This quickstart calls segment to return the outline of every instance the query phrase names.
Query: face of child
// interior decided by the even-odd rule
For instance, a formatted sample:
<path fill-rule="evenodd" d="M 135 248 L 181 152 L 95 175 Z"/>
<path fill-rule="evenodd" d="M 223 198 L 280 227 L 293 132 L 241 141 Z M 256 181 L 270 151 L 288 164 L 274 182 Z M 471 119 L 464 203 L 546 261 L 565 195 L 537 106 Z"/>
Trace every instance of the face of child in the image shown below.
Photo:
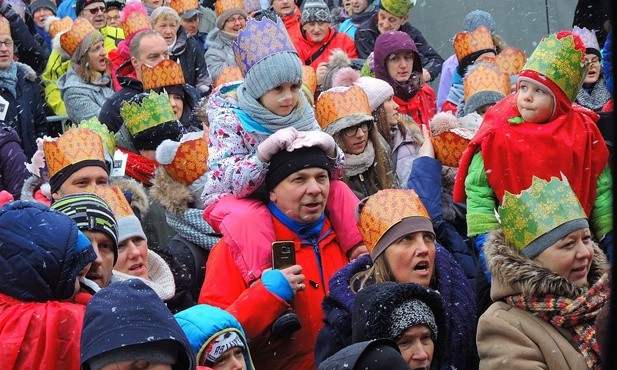
<path fill-rule="evenodd" d="M 552 116 L 555 104 L 554 99 L 550 91 L 545 87 L 527 80 L 524 80 L 519 82 L 516 98 L 516 104 L 521 116 L 525 122 L 536 123 L 543 123 L 548 121 Z"/>
<path fill-rule="evenodd" d="M 265 93 L 259 100 L 261 104 L 273 113 L 280 116 L 287 116 L 297 107 L 300 96 L 300 84 L 284 83 Z"/>
<path fill-rule="evenodd" d="M 224 352 L 221 356 L 211 368 L 214 370 L 245 370 L 247 369 L 242 348 L 238 347 L 234 347 Z"/>

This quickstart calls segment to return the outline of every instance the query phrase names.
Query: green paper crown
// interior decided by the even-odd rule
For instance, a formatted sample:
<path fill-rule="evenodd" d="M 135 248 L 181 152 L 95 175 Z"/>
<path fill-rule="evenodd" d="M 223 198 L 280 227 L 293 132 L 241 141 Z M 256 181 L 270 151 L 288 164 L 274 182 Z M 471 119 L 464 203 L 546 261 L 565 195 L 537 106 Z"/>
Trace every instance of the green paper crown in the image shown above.
<path fill-rule="evenodd" d="M 551 34 L 540 42 L 528 60 L 523 69 L 537 72 L 547 77 L 555 83 L 565 94 L 568 99 L 573 102 L 582 84 L 587 71 L 588 67 L 584 62 L 584 52 L 575 49 L 574 37 L 570 35 L 557 40 L 556 34 Z"/>
<path fill-rule="evenodd" d="M 108 154 L 113 155 L 115 151 L 116 146 L 116 142 L 114 134 L 110 132 L 106 125 L 100 123 L 97 117 L 92 117 L 92 118 L 85 120 L 80 123 L 78 127 L 85 128 L 96 133 L 101 137 L 104 147 Z"/>
<path fill-rule="evenodd" d="M 520 251 L 532 242 L 546 233 L 567 222 L 578 219 L 586 219 L 587 217 L 579 201 L 565 177 L 561 180 L 553 176 L 549 182 L 533 176 L 531 188 L 521 192 L 518 196 L 506 191 L 503 198 L 503 203 L 499 210 L 501 223 L 506 240 Z"/>
<path fill-rule="evenodd" d="M 132 136 L 159 125 L 176 119 L 167 94 L 163 93 L 159 94 L 153 91 L 140 102 L 131 103 L 123 102 L 120 110 L 120 114 L 123 119 L 126 126 Z"/>

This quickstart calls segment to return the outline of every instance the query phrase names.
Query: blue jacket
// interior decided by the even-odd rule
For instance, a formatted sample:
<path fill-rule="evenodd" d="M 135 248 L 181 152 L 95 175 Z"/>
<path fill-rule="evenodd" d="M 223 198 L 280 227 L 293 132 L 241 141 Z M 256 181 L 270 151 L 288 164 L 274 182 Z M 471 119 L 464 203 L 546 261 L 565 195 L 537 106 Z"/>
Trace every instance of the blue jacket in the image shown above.
<path fill-rule="evenodd" d="M 90 369 L 87 362 L 97 355 L 126 346 L 171 340 L 179 344 L 178 355 L 176 364 L 172 366 L 172 370 L 194 370 L 196 366 L 195 361 L 195 355 L 189 342 L 181 328 L 163 302 L 152 289 L 139 279 L 131 279 L 123 281 L 115 282 L 95 294 L 87 305 L 81 337 L 81 365 L 84 370 Z"/>
<path fill-rule="evenodd" d="M 255 370 L 251 359 L 245 334 L 240 324 L 236 318 L 226 311 L 219 308 L 205 304 L 200 304 L 180 312 L 175 315 L 176 320 L 184 331 L 189 340 L 195 354 L 199 357 L 208 344 L 222 333 L 233 331 L 237 333 L 244 343 L 245 347 L 243 351 L 247 370 Z"/>
<path fill-rule="evenodd" d="M 29 161 L 26 157 L 21 147 L 19 138 L 15 130 L 0 123 L 0 191 L 5 190 L 12 194 L 15 199 L 20 199 L 22 187 L 25 181 L 30 175 L 24 164 Z"/>

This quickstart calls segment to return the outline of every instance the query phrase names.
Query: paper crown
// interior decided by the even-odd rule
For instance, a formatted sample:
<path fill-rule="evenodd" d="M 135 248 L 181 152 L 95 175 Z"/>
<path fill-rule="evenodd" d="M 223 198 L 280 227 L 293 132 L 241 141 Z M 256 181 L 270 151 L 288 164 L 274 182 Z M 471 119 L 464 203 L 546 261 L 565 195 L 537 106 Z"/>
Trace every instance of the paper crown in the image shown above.
<path fill-rule="evenodd" d="M 170 7 L 173 9 L 180 15 L 189 10 L 199 9 L 199 4 L 198 0 L 171 0 L 168 5 Z"/>
<path fill-rule="evenodd" d="M 144 91 L 148 91 L 157 88 L 176 85 L 184 85 L 185 83 L 184 77 L 181 65 L 170 59 L 164 59 L 153 67 L 150 67 L 145 64 L 142 65 L 141 79 L 143 84 Z"/>
<path fill-rule="evenodd" d="M 6 18 L 2 16 L 0 16 L 0 34 L 6 34 L 11 35 L 11 30 L 9 21 Z"/>
<path fill-rule="evenodd" d="M 128 103 L 124 101 L 120 109 L 120 114 L 123 119 L 126 126 L 132 136 L 163 123 L 175 120 L 175 116 L 167 95 L 164 93 L 159 94 L 152 91 L 140 102 Z"/>
<path fill-rule="evenodd" d="M 215 4 L 215 9 L 214 9 L 217 17 L 224 13 L 226 11 L 233 9 L 237 9 L 244 10 L 244 4 L 242 0 L 217 0 Z"/>
<path fill-rule="evenodd" d="M 278 17 L 276 23 L 265 17 L 259 21 L 253 18 L 249 19 L 245 28 L 239 32 L 237 39 L 232 45 L 237 65 L 239 66 L 243 76 L 257 63 L 267 57 L 277 53 L 282 53 L 286 52 L 297 53 L 282 20 Z"/>
<path fill-rule="evenodd" d="M 201 132 L 195 132 L 184 135 L 180 142 L 169 140 L 165 140 L 157 147 L 156 156 L 157 160 L 164 168 L 169 175 L 176 180 L 186 185 L 190 185 L 199 178 L 207 171 L 208 145 Z"/>
<path fill-rule="evenodd" d="M 459 120 L 449 112 L 442 112 L 437 114 L 431 119 L 430 124 L 432 136 L 431 139 L 434 148 L 435 156 L 444 166 L 454 167 L 458 167 L 463 153 L 467 147 L 474 134 L 472 130 L 463 127 Z"/>
<path fill-rule="evenodd" d="M 501 50 L 501 51 L 497 56 L 493 56 L 489 57 L 492 64 L 496 65 L 500 70 L 506 73 L 511 76 L 516 75 L 520 72 L 526 63 L 527 59 L 524 53 L 519 49 L 514 47 L 508 46 Z"/>
<path fill-rule="evenodd" d="M 117 220 L 129 216 L 134 216 L 134 213 L 128 201 L 122 191 L 118 186 L 98 186 L 88 189 L 88 192 L 92 192 L 102 198 L 107 204 L 111 210 Z"/>
<path fill-rule="evenodd" d="M 235 66 L 225 66 L 213 84 L 213 89 L 225 83 L 243 80 L 243 76 L 241 71 L 239 67 Z"/>
<path fill-rule="evenodd" d="M 302 68 L 302 78 L 303 84 L 307 86 L 310 91 L 314 94 L 315 94 L 317 87 L 317 79 L 315 69 L 309 66 L 303 65 Z"/>
<path fill-rule="evenodd" d="M 97 134 L 101 137 L 103 146 L 107 153 L 113 156 L 115 152 L 116 146 L 115 134 L 109 131 L 108 127 L 100 122 L 97 117 L 93 117 L 83 121 L 78 125 L 78 127 L 87 129 Z"/>
<path fill-rule="evenodd" d="M 383 9 L 392 14 L 399 17 L 403 17 L 408 14 L 413 7 L 416 3 L 416 0 L 382 0 L 380 5 Z"/>
<path fill-rule="evenodd" d="M 52 39 L 61 32 L 66 32 L 64 31 L 70 30 L 73 24 L 73 20 L 67 16 L 61 19 L 56 17 L 50 17 L 49 23 L 45 22 L 47 26 L 46 29 L 51 38 Z"/>
<path fill-rule="evenodd" d="M 243 0 L 244 9 L 248 12 L 255 11 L 257 11 L 261 9 L 261 4 L 259 0 Z"/>
<path fill-rule="evenodd" d="M 372 250 L 385 233 L 392 227 L 405 218 L 414 217 L 421 217 L 430 218 L 426 209 L 417 194 L 413 190 L 399 189 L 387 189 L 379 191 L 367 199 L 358 216 L 357 226 L 368 249 Z"/>
<path fill-rule="evenodd" d="M 464 58 L 475 52 L 483 50 L 495 50 L 494 44 L 490 30 L 486 26 L 482 26 L 471 32 L 461 32 L 457 33 L 453 41 L 453 45 L 457 59 L 459 62 Z"/>
<path fill-rule="evenodd" d="M 367 96 L 363 89 L 356 85 L 349 87 L 337 87 L 327 90 L 320 95 L 316 103 L 315 111 L 317 121 L 322 129 L 330 134 L 334 134 L 344 127 L 337 130 L 328 129 L 328 127 L 340 118 L 356 114 L 366 115 L 368 119 L 372 119 L 371 111 Z"/>
<path fill-rule="evenodd" d="M 96 30 L 88 20 L 84 18 L 77 18 L 73 23 L 70 30 L 67 31 L 60 35 L 60 44 L 62 48 L 69 56 L 73 56 L 77 48 L 86 37 L 86 36 L 92 32 L 97 32 Z"/>
<path fill-rule="evenodd" d="M 146 7 L 139 1 L 135 1 L 127 4 L 123 9 L 121 15 L 121 28 L 122 28 L 126 39 L 128 39 L 139 31 L 152 29 Z"/>
<path fill-rule="evenodd" d="M 533 176 L 531 187 L 517 195 L 508 192 L 504 193 L 503 202 L 498 210 L 500 217 L 505 239 L 520 251 L 538 238 L 559 226 L 567 222 L 578 219 L 586 219 L 587 217 L 578 199 L 566 179 L 560 180 L 554 176 L 549 182 Z"/>
<path fill-rule="evenodd" d="M 104 149 L 101 137 L 96 133 L 88 129 L 79 127 L 77 128 L 71 128 L 59 137 L 55 139 L 43 141 L 43 147 L 45 159 L 49 173 L 50 178 L 63 169 L 73 164 L 88 160 L 92 160 L 105 162 L 105 158 Z"/>
<path fill-rule="evenodd" d="M 600 51 L 601 49 L 594 30 L 590 30 L 584 27 L 580 28 L 574 25 L 572 33 L 578 35 L 587 49 L 594 49 Z"/>
<path fill-rule="evenodd" d="M 464 77 L 463 81 L 464 89 L 464 98 L 466 101 L 472 96 L 477 93 L 485 91 L 491 91 L 499 93 L 506 96 L 510 93 L 510 82 L 509 75 L 496 67 L 492 67 L 487 65 L 479 65 Z"/>
<path fill-rule="evenodd" d="M 552 34 L 542 40 L 538 45 L 527 61 L 523 69 L 536 72 L 548 78 L 559 87 L 570 101 L 574 101 L 577 93 L 581 86 L 587 71 L 588 65 L 584 63 L 585 47 L 580 38 L 570 32 L 566 32 L 562 31 L 557 34 Z"/>

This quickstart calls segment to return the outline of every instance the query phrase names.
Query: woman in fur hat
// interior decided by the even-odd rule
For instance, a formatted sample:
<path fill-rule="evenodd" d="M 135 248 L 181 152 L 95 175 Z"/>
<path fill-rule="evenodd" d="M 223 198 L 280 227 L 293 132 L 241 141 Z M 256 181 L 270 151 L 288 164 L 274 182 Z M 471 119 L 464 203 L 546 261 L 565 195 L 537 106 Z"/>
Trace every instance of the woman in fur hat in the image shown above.
<path fill-rule="evenodd" d="M 531 187 L 516 195 L 507 192 L 500 208 L 501 228 L 491 232 L 484 247 L 488 268 L 492 276 L 491 297 L 494 302 L 479 319 L 477 341 L 481 369 L 501 368 L 505 364 L 508 368 L 585 369 L 600 369 L 600 354 L 596 337 L 595 317 L 608 304 L 610 296 L 607 259 L 593 240 L 586 214 L 568 182 L 553 177 L 549 182 L 534 177 Z"/>

